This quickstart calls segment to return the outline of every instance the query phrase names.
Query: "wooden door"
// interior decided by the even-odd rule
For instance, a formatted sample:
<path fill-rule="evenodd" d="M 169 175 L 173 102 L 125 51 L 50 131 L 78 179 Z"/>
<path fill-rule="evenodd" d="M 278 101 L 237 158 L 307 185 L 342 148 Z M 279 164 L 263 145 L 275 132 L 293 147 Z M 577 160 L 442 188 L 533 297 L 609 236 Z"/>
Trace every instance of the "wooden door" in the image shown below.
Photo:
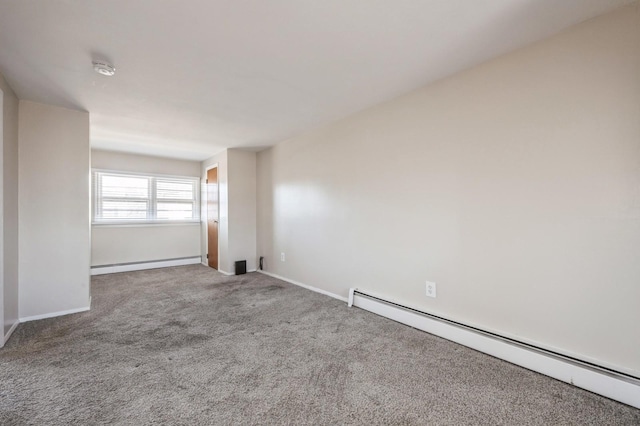
<path fill-rule="evenodd" d="M 208 249 L 208 265 L 214 269 L 218 269 L 218 227 L 219 215 L 218 184 L 217 167 L 207 170 L 207 227 Z"/>

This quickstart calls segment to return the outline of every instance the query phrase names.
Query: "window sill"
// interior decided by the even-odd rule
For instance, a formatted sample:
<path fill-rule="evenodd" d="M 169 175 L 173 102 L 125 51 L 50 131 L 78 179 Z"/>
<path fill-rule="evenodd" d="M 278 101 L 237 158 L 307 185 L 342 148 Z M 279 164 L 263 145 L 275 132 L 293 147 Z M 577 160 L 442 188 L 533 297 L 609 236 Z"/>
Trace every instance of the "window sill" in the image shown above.
<path fill-rule="evenodd" d="M 165 221 L 152 221 L 130 222 L 92 222 L 92 227 L 108 228 L 109 227 L 153 227 L 158 226 L 162 227 L 167 226 L 200 226 L 201 222 L 199 220 L 195 221 L 173 221 L 169 222 Z"/>

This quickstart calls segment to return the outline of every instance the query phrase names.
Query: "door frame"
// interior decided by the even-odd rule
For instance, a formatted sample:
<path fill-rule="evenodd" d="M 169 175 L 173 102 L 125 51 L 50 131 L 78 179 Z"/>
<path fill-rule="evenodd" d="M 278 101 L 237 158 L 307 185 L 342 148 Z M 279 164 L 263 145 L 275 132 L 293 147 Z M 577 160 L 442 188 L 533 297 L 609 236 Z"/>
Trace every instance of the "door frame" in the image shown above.
<path fill-rule="evenodd" d="M 201 187 L 205 189 L 201 191 L 201 203 L 204 199 L 204 216 L 203 220 L 204 224 L 204 236 L 205 256 L 203 256 L 204 260 L 203 264 L 208 267 L 209 267 L 207 256 L 209 252 L 208 223 L 208 186 L 207 179 L 208 171 L 215 168 L 218 169 L 218 209 L 218 259 L 218 271 L 220 271 L 220 195 L 220 184 L 219 163 L 216 162 L 205 169 L 204 177 L 204 181 Z"/>

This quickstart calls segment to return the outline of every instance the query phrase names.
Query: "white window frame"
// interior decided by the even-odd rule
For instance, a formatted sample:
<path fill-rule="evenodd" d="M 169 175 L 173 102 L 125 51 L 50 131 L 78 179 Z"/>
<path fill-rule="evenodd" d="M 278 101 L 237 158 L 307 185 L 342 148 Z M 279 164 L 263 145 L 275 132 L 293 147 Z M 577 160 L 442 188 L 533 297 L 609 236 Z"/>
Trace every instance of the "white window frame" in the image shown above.
<path fill-rule="evenodd" d="M 173 225 L 186 224 L 200 224 L 200 178 L 198 177 L 142 173 L 114 170 L 92 169 L 91 177 L 92 193 L 92 225 L 100 226 L 101 225 L 138 225 L 161 224 Z M 102 199 L 101 189 L 98 185 L 98 175 L 106 175 L 128 177 L 141 177 L 149 179 L 149 191 L 148 198 L 139 198 L 148 202 L 146 218 L 142 219 L 132 219 L 128 218 L 120 219 L 103 219 L 99 217 L 100 208 Z M 193 198 L 191 201 L 167 199 L 158 199 L 156 190 L 158 181 L 173 180 L 184 182 L 188 182 L 193 184 Z M 172 201 L 177 202 L 192 203 L 193 207 L 193 215 L 192 219 L 157 219 L 157 203 L 163 201 Z M 127 198 L 127 202 L 133 199 Z"/>

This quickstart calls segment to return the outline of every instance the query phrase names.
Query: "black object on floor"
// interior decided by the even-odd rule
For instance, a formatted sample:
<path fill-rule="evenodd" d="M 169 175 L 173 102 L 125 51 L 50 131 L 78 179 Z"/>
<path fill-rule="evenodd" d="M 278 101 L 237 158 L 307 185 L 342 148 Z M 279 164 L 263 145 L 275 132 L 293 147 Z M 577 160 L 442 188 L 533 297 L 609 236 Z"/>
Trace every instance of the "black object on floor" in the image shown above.
<path fill-rule="evenodd" d="M 239 275 L 246 274 L 246 260 L 241 260 L 243 261 L 236 261 L 235 264 L 235 275 Z"/>

